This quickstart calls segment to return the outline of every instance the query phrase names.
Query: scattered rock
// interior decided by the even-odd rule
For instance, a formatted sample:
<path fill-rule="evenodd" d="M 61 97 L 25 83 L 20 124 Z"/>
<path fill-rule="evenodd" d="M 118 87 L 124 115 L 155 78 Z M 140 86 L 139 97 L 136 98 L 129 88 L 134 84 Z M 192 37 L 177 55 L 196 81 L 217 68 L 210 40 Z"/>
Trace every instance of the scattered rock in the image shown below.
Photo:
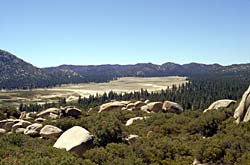
<path fill-rule="evenodd" d="M 182 106 L 181 106 L 177 103 L 169 101 L 165 101 L 162 106 L 163 113 L 164 112 L 168 112 L 177 113 L 178 114 L 183 112 L 183 110 Z"/>
<path fill-rule="evenodd" d="M 125 125 L 127 126 L 132 125 L 134 121 L 139 120 L 143 120 L 148 118 L 150 117 L 133 117 L 135 118 L 131 118 L 128 120 L 127 121 Z"/>
<path fill-rule="evenodd" d="M 51 125 L 45 125 L 40 131 L 40 135 L 44 138 L 55 139 L 60 136 L 60 135 L 62 132 L 63 131 L 59 128 Z"/>
<path fill-rule="evenodd" d="M 66 149 L 66 150 L 74 153 L 80 156 L 88 149 L 91 147 L 93 137 L 94 136 L 90 135 L 90 132 L 83 128 L 79 126 L 75 126 L 66 131 L 61 135 L 53 146 L 53 147 L 61 149 Z"/>
<path fill-rule="evenodd" d="M 242 97 L 241 101 L 239 105 L 236 109 L 234 113 L 234 118 L 236 119 L 236 123 L 239 123 L 241 121 L 246 122 L 250 120 L 250 85 L 249 87 L 245 92 Z"/>
<path fill-rule="evenodd" d="M 237 103 L 236 102 L 235 100 L 225 99 L 221 99 L 223 100 L 218 100 L 212 103 L 212 104 L 208 107 L 209 108 L 203 111 L 204 113 L 210 110 L 222 108 L 226 108 L 233 104 Z"/>
<path fill-rule="evenodd" d="M 39 136 L 39 133 L 43 126 L 44 125 L 37 123 L 33 123 L 35 124 L 30 125 L 25 129 L 24 133 L 25 135 L 34 136 Z"/>

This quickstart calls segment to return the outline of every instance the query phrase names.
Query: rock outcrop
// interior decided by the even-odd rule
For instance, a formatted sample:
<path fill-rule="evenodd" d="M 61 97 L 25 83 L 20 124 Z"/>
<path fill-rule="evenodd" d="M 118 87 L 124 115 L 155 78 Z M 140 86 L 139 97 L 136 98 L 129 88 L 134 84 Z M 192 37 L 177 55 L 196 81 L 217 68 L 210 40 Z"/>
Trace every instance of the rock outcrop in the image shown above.
<path fill-rule="evenodd" d="M 165 101 L 163 104 L 162 108 L 163 112 L 168 112 L 177 113 L 178 114 L 183 112 L 183 110 L 182 106 L 177 103 L 169 101 Z"/>
<path fill-rule="evenodd" d="M 239 105 L 236 109 L 234 113 L 234 118 L 236 119 L 236 123 L 238 123 L 242 121 L 244 122 L 248 122 L 250 119 L 250 85 L 249 87 L 245 92 L 242 97 L 241 101 Z"/>
<path fill-rule="evenodd" d="M 71 128 L 63 133 L 57 140 L 53 147 L 61 149 L 66 149 L 66 150 L 74 153 L 80 156 L 88 149 L 91 147 L 93 137 L 94 136 L 90 135 L 90 132 L 83 128 L 79 126 L 75 126 Z"/>
<path fill-rule="evenodd" d="M 63 131 L 59 128 L 51 125 L 45 125 L 40 131 L 40 135 L 44 138 L 55 139 L 59 137 L 62 132 Z"/>
<path fill-rule="evenodd" d="M 216 109 L 214 110 L 221 108 L 226 108 L 233 104 L 237 103 L 236 102 L 235 100 L 225 99 L 221 99 L 223 100 L 218 100 L 212 103 L 207 109 L 203 111 L 204 113 L 211 110 Z"/>

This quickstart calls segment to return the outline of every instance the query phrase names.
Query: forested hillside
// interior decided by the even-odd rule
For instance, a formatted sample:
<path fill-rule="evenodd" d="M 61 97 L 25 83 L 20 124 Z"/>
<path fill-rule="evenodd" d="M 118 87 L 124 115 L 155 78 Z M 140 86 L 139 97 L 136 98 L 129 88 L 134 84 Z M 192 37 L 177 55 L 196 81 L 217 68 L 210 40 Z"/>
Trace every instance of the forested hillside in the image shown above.
<path fill-rule="evenodd" d="M 50 87 L 63 84 L 73 83 L 96 82 L 105 82 L 121 77 L 125 77 L 129 76 L 136 77 L 147 77 L 170 76 L 187 76 L 191 78 L 198 77 L 206 78 L 207 77 L 218 78 L 222 76 L 230 76 L 234 75 L 239 76 L 246 76 L 250 75 L 250 64 L 242 64 L 226 66 L 222 66 L 218 64 L 207 65 L 203 64 L 193 63 L 181 65 L 173 63 L 165 63 L 161 65 L 158 65 L 150 63 L 141 63 L 133 65 L 88 65 L 84 66 L 64 65 L 56 67 L 44 68 L 38 68 L 28 63 L 6 51 L 0 50 L 0 70 L 1 75 L 0 80 L 0 89 L 24 89 L 35 88 Z"/>

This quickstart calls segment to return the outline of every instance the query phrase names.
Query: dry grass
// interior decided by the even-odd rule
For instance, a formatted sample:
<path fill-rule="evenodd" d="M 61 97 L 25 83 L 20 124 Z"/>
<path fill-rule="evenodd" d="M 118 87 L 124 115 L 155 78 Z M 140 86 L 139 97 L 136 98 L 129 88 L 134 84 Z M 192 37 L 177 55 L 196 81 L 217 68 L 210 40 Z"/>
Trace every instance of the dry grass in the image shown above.
<path fill-rule="evenodd" d="M 62 85 L 61 87 L 57 87 L 46 89 L 22 90 L 8 91 L 4 91 L 0 92 L 0 101 L 17 102 L 36 102 L 40 103 L 49 102 L 56 100 L 63 97 L 67 98 L 67 101 L 71 101 L 76 99 L 80 96 L 84 97 L 88 97 L 90 95 L 100 94 L 111 91 L 118 92 L 126 92 L 137 91 L 141 89 L 141 88 L 146 89 L 149 91 L 156 91 L 170 87 L 175 84 L 176 85 L 184 84 L 187 82 L 186 77 L 170 76 L 172 77 L 154 77 L 146 78 L 128 77 L 120 78 L 117 80 L 111 81 L 107 83 L 90 83 L 74 84 Z"/>

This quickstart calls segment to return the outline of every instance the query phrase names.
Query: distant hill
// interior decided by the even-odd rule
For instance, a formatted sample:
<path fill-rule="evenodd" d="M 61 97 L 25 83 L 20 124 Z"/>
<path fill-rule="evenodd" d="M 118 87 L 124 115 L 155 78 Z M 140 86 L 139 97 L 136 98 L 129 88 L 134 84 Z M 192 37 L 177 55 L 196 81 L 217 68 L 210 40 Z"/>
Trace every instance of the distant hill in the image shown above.
<path fill-rule="evenodd" d="M 49 87 L 57 85 L 71 83 L 94 82 L 105 82 L 121 77 L 131 76 L 134 77 L 145 77 L 168 76 L 178 75 L 182 76 L 195 77 L 204 77 L 213 76 L 217 77 L 224 76 L 231 76 L 235 75 L 240 76 L 250 75 L 250 64 L 236 64 L 227 66 L 223 66 L 218 64 L 211 64 L 211 65 L 195 63 L 186 64 L 182 65 L 173 63 L 165 63 L 161 65 L 158 65 L 150 63 L 140 63 L 133 65 L 66 65 L 62 65 L 57 67 L 41 68 L 36 67 L 28 63 L 8 52 L 0 49 L 0 89 L 30 88 Z"/>

